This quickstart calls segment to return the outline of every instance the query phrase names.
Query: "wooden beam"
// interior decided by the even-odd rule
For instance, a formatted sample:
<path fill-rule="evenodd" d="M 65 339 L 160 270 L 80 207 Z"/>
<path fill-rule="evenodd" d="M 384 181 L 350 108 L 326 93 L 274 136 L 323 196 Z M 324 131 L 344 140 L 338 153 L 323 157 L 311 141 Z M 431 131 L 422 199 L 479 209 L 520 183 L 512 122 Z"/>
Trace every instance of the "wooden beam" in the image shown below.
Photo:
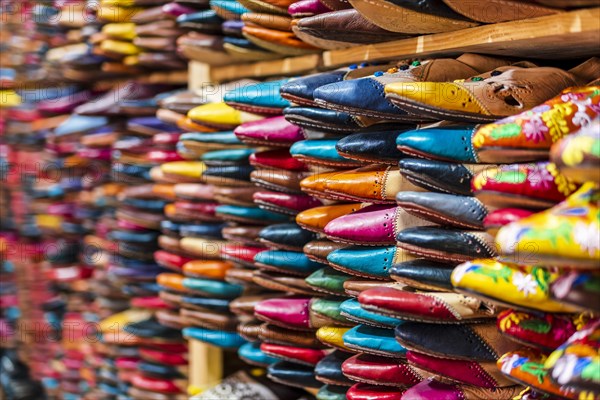
<path fill-rule="evenodd" d="M 550 59 L 564 59 L 596 55 L 600 54 L 600 7 L 567 12 L 545 17 L 487 25 L 451 32 L 430 35 L 345 49 L 323 52 L 323 65 L 330 68 L 364 61 L 389 60 L 422 56 L 451 56 L 466 52 L 474 52 L 494 55 L 529 58 Z"/>
<path fill-rule="evenodd" d="M 197 394 L 218 384 L 223 379 L 223 353 L 221 349 L 197 340 L 188 339 L 189 348 L 188 352 L 189 356 L 189 386 L 188 391 L 190 395 Z"/>
<path fill-rule="evenodd" d="M 321 59 L 321 54 L 311 54 L 302 56 L 245 64 L 240 64 L 210 68 L 210 78 L 212 82 L 223 82 L 236 80 L 244 78 L 264 78 L 272 76 L 286 76 L 304 73 L 314 70 L 319 66 Z"/>

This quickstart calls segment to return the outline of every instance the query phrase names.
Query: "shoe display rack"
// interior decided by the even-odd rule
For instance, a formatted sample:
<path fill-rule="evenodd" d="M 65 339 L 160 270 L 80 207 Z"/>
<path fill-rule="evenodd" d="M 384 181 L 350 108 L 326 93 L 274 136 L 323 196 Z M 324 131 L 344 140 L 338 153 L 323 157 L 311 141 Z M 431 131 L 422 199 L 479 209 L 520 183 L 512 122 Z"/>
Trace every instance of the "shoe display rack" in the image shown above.
<path fill-rule="evenodd" d="M 488 400 L 600 400 L 600 0 L 490 0 L 483 5 L 461 0 L 133 0 L 65 1 L 1 1 L 0 60 L 0 398 L 10 400 Z"/>
<path fill-rule="evenodd" d="M 203 82 L 220 82 L 252 77 L 263 78 L 272 76 L 302 74 L 315 70 L 326 70 L 350 64 L 371 61 L 381 61 L 406 58 L 436 56 L 451 56 L 469 52 L 514 57 L 529 57 L 533 54 L 540 59 L 571 58 L 591 56 L 597 54 L 597 45 L 600 38 L 600 8 L 595 8 L 568 12 L 551 16 L 487 25 L 456 31 L 429 35 L 338 50 L 325 51 L 320 55 L 311 55 L 214 68 L 198 65 L 192 61 L 190 68 L 195 72 L 190 75 L 190 82 L 193 87 L 198 87 Z"/>

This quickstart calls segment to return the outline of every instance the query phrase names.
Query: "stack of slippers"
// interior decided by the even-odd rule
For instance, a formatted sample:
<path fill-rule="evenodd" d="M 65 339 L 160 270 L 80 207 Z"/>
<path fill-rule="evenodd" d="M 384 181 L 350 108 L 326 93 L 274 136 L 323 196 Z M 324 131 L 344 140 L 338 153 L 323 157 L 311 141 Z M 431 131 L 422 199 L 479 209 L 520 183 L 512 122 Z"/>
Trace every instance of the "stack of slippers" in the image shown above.
<path fill-rule="evenodd" d="M 118 87 L 93 103 L 86 104 L 75 110 L 91 117 L 106 115 L 117 127 L 118 136 L 112 140 L 111 175 L 112 185 L 99 192 L 98 197 L 105 200 L 106 209 L 89 244 L 98 242 L 102 256 L 96 257 L 97 275 L 95 273 L 100 324 L 109 331 L 100 331 L 102 340 L 98 347 L 95 361 L 98 392 L 113 395 L 128 395 L 134 398 L 147 398 L 151 393 L 158 398 L 179 398 L 185 393 L 187 384 L 187 347 L 181 335 L 181 326 L 177 309 L 160 298 L 155 276 L 168 270 L 154 261 L 153 251 L 159 247 L 161 226 L 165 206 L 174 199 L 172 184 L 161 178 L 160 165 L 165 161 L 181 161 L 175 148 L 181 130 L 175 125 L 164 122 L 155 117 L 159 101 L 171 87 L 160 85 L 141 85 L 131 81 L 126 87 Z M 158 184 L 153 184 L 153 178 L 158 179 Z"/>
<path fill-rule="evenodd" d="M 600 120 L 596 104 L 600 101 L 598 85 L 568 89 L 527 113 L 520 114 L 476 128 L 466 137 L 475 155 L 493 149 L 502 155 L 501 165 L 481 172 L 473 178 L 472 187 L 477 198 L 487 206 L 496 209 L 485 220 L 494 234 L 499 256 L 494 259 L 480 258 L 457 266 L 452 273 L 451 281 L 457 291 L 472 295 L 506 309 L 497 317 L 497 328 L 502 336 L 512 341 L 517 348 L 504 353 L 497 363 L 506 378 L 546 395 L 572 399 L 597 397 L 600 393 L 600 379 L 589 372 L 598 368 L 598 308 L 596 284 L 599 280 L 596 268 L 600 256 L 597 246 L 591 244 L 598 235 L 598 157 L 593 155 L 593 147 L 597 145 Z M 534 121 L 541 121 L 535 139 L 531 135 L 529 128 Z M 493 134 L 512 129 L 514 134 L 502 137 Z M 578 109 L 578 117 L 558 110 Z M 509 174 L 514 174 L 512 179 L 502 179 Z"/>
<path fill-rule="evenodd" d="M 214 88 L 207 88 L 198 90 L 195 95 L 209 101 L 200 105 L 186 103 L 184 94 L 166 98 L 163 107 L 184 115 L 187 122 L 179 125 L 188 129 L 177 138 L 177 153 L 182 160 L 161 163 L 159 172 L 152 177 L 156 181 L 164 180 L 173 184 L 173 199 L 165 208 L 165 216 L 161 224 L 160 249 L 154 253 L 154 261 L 171 271 L 159 275 L 156 280 L 160 288 L 160 297 L 166 302 L 178 308 L 185 338 L 213 345 L 228 351 L 236 351 L 246 342 L 237 332 L 237 324 L 246 317 L 230 310 L 230 302 L 240 296 L 258 294 L 261 288 L 252 281 L 252 274 L 247 269 L 255 252 L 264 250 L 263 246 L 248 246 L 256 235 L 257 228 L 246 225 L 263 224 L 262 218 L 269 218 L 268 212 L 258 215 L 252 201 L 252 196 L 256 190 L 250 180 L 252 169 L 248 157 L 254 152 L 236 137 L 233 131 L 243 120 L 257 120 L 264 117 L 253 113 L 243 113 L 224 104 L 222 96 L 215 97 L 210 95 Z M 234 367 L 231 356 L 225 359 L 225 372 Z M 228 93 L 236 84 L 219 87 L 219 93 Z M 166 115 L 161 108 L 158 116 Z M 197 388 L 190 388 L 192 394 Z"/>
<path fill-rule="evenodd" d="M 262 227 L 256 231 L 256 240 L 263 248 L 249 260 L 255 269 L 252 275 L 254 282 L 270 292 L 262 296 L 238 298 L 232 306 L 252 319 L 238 327 L 239 332 L 251 342 L 239 351 L 240 358 L 252 365 L 267 367 L 267 375 L 271 380 L 288 386 L 316 390 L 321 386 L 314 376 L 314 366 L 326 353 L 314 335 L 314 328 L 308 324 L 300 313 L 306 312 L 313 297 L 323 295 L 306 283 L 305 278 L 322 267 L 321 263 L 309 259 L 302 251 L 303 245 L 316 238 L 313 233 L 303 229 L 291 220 L 300 212 L 322 204 L 299 191 L 299 181 L 309 174 L 309 166 L 293 158 L 289 151 L 290 146 L 304 138 L 302 130 L 286 121 L 280 113 L 290 103 L 279 96 L 279 89 L 288 79 L 257 84 L 226 95 L 224 100 L 233 107 L 243 110 L 258 110 L 271 115 L 260 121 L 243 124 L 235 130 L 236 136 L 242 141 L 259 149 L 250 156 L 250 162 L 255 168 L 250 177 L 256 188 L 253 198 L 257 213 L 271 216 L 263 219 Z"/>
<path fill-rule="evenodd" d="M 295 17 L 318 14 L 330 10 L 317 0 L 297 2 L 286 0 L 242 0 L 241 3 L 250 10 L 242 16 L 243 26 L 241 30 L 244 38 L 259 48 L 265 51 L 282 56 L 296 56 L 318 52 L 320 48 L 302 40 L 293 30 Z"/>
<path fill-rule="evenodd" d="M 242 62 L 273 59 L 281 56 L 277 54 L 263 49 L 245 38 L 242 32 L 244 24 L 241 19 L 248 10 L 245 6 L 234 0 L 214 0 L 207 3 L 208 9 L 182 16 L 177 19 L 178 25 L 188 31 L 185 35 L 180 37 L 177 43 L 180 53 L 188 59 L 202 62 L 215 66 L 225 65 Z"/>
<path fill-rule="evenodd" d="M 292 156 L 310 166 L 312 173 L 301 181 L 298 188 L 324 205 L 305 210 L 296 216 L 296 223 L 303 228 L 316 234 L 316 238 L 305 245 L 302 250 L 309 259 L 319 262 L 321 267 L 304 280 L 325 298 L 312 298 L 306 310 L 300 310 L 310 327 L 316 328 L 315 337 L 327 349 L 326 354 L 314 367 L 314 376 L 319 385 L 318 399 L 400 398 L 402 389 L 419 381 L 420 374 L 408 367 L 404 361 L 405 351 L 394 339 L 394 328 L 399 322 L 398 318 L 387 317 L 362 309 L 356 298 L 362 291 L 381 285 L 392 285 L 388 272 L 390 263 L 394 260 L 400 261 L 408 256 L 395 249 L 395 239 L 379 229 L 393 229 L 394 211 L 392 206 L 370 204 L 378 203 L 375 192 L 367 192 L 360 198 L 341 193 L 332 194 L 326 193 L 324 185 L 328 177 L 339 175 L 351 177 L 359 175 L 360 168 L 370 164 L 365 154 L 346 157 L 358 149 L 376 159 L 397 159 L 399 152 L 390 154 L 383 143 L 376 149 L 358 143 L 364 134 L 358 133 L 348 136 L 344 129 L 318 129 L 316 124 L 298 124 L 308 138 L 297 142 L 289 149 Z M 374 72 L 378 66 L 361 65 L 296 79 L 283 86 L 280 94 L 296 104 L 314 106 L 313 92 L 316 88 L 327 83 L 332 83 L 353 75 L 360 77 Z M 370 219 L 361 217 L 362 213 L 378 213 L 384 218 L 370 223 Z M 392 132 L 382 132 L 370 134 L 385 142 Z M 370 169 L 374 171 L 378 168 L 385 171 L 393 168 L 386 165 L 373 165 Z M 361 236 L 346 235 L 341 231 L 364 232 Z M 360 190 L 356 183 L 349 182 L 346 188 Z M 387 179 L 385 172 L 378 179 Z"/>
<path fill-rule="evenodd" d="M 177 18 L 197 11 L 194 4 L 184 4 L 173 2 L 141 0 L 129 1 L 109 1 L 101 1 L 96 17 L 103 25 L 100 31 L 90 36 L 88 41 L 92 48 L 92 54 L 104 58 L 101 69 L 105 72 L 127 75 L 140 74 L 148 70 L 186 70 L 186 64 L 176 51 L 176 39 L 185 32 L 176 23 Z"/>

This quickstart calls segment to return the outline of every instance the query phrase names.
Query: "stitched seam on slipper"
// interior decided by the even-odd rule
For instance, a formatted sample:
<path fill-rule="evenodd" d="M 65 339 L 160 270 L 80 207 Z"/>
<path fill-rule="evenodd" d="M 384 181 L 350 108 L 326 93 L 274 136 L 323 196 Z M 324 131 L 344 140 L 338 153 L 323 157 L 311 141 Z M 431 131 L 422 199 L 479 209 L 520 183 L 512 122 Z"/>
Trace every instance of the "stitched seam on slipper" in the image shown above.
<path fill-rule="evenodd" d="M 443 116 L 450 117 L 460 117 L 464 119 L 467 118 L 470 120 L 475 120 L 479 122 L 487 123 L 494 120 L 503 117 L 501 116 L 495 116 L 490 113 L 489 115 L 481 114 L 474 114 L 470 113 L 466 115 L 459 112 L 450 112 L 437 109 L 430 108 L 419 106 L 415 104 L 403 104 L 404 106 L 412 109 L 416 109 L 422 112 L 426 112 L 430 114 Z M 391 101 L 396 100 L 401 100 L 401 98 L 390 97 Z M 482 106 L 482 108 L 486 108 Z"/>
<path fill-rule="evenodd" d="M 405 177 L 410 181 L 411 179 L 415 181 L 420 183 L 428 188 L 433 188 L 434 190 L 438 190 L 445 193 L 450 194 L 455 194 L 455 193 L 449 190 L 443 188 L 434 184 L 428 182 L 420 178 L 418 178 L 413 176 L 407 177 L 409 176 Z M 405 173 L 408 173 L 409 171 L 404 170 Z M 399 171 L 403 172 L 403 169 Z"/>
<path fill-rule="evenodd" d="M 449 311 L 454 317 L 457 321 L 462 321 L 463 319 L 462 317 L 454 307 L 453 307 L 446 301 L 442 298 L 438 297 L 436 294 L 428 293 L 421 293 L 421 294 L 434 299 L 438 301 L 444 305 L 447 311 Z"/>
<path fill-rule="evenodd" d="M 483 338 L 481 335 L 474 330 L 470 330 L 473 334 L 480 342 L 484 347 L 485 349 L 489 351 L 489 353 L 495 357 L 496 359 L 499 358 L 499 354 L 493 349 L 491 347 Z"/>

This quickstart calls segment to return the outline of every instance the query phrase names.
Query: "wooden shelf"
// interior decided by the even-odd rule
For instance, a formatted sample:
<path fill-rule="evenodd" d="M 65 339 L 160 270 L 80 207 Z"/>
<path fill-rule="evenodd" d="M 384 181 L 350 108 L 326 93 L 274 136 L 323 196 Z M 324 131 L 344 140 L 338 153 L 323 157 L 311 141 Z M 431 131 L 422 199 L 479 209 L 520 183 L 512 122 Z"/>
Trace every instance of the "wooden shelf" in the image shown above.
<path fill-rule="evenodd" d="M 279 60 L 242 64 L 223 67 L 198 66 L 194 68 L 190 67 L 191 79 L 196 79 L 193 71 L 203 71 L 201 79 L 205 82 L 221 82 L 247 78 L 262 78 L 271 76 L 300 74 L 315 70 L 324 70 L 365 61 L 379 61 L 428 56 L 452 56 L 467 52 L 516 57 L 546 59 L 569 59 L 596 55 L 600 54 L 600 7 L 567 12 L 545 17 L 487 25 L 451 32 L 421 36 L 413 38 L 336 50 L 326 51 L 321 54 L 287 58 Z M 193 62 L 189 64 L 200 64 Z"/>
<path fill-rule="evenodd" d="M 454 55 L 466 52 L 473 52 L 496 55 L 545 59 L 572 58 L 596 55 L 600 53 L 600 8 L 594 8 L 562 13 L 545 17 L 487 25 L 452 32 L 423 36 L 401 40 L 339 50 L 328 51 L 323 54 L 323 65 L 329 68 L 358 62 L 432 55 Z"/>

